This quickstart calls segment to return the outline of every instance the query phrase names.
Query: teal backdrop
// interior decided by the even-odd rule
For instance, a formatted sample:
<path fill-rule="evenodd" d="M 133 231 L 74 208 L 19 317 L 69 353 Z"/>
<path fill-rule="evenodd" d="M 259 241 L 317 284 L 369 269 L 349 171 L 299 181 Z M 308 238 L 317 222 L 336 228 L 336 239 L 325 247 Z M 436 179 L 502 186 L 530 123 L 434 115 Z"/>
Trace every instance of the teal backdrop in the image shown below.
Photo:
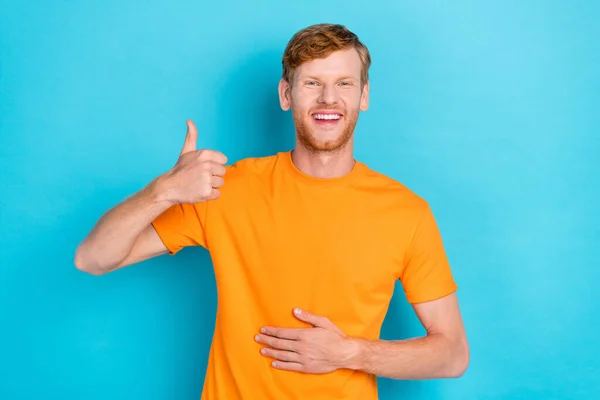
<path fill-rule="evenodd" d="M 123 400 L 200 399 L 216 310 L 216 288 L 209 254 L 200 248 L 188 248 L 173 257 L 163 256 L 97 278 L 74 268 L 74 250 L 104 212 L 173 166 L 183 143 L 187 118 L 195 120 L 200 133 L 199 146 L 223 151 L 231 161 L 291 149 L 295 141 L 291 115 L 279 109 L 277 90 L 283 49 L 294 32 L 312 23 L 327 22 L 344 23 L 366 43 L 372 54 L 370 110 L 360 116 L 356 132 L 356 158 L 400 181 L 430 202 L 440 227 L 459 288 L 459 298 L 471 346 L 471 366 L 461 379 L 407 382 L 380 378 L 381 399 L 594 399 L 600 396 L 599 224 L 600 176 L 600 2 L 594 1 L 301 1 L 63 1 L 0 2 L 0 399 Z M 424 333 L 398 286 L 382 331 L 383 339 L 403 339 Z"/>

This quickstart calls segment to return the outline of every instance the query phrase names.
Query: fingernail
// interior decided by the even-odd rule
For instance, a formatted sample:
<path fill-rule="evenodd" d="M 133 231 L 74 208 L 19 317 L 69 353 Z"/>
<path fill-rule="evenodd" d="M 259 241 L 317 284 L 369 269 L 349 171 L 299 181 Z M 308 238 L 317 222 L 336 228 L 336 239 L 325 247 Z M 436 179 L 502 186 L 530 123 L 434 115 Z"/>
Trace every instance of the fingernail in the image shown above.
<path fill-rule="evenodd" d="M 299 308 L 295 308 L 297 309 L 294 309 L 294 313 L 297 315 L 300 315 L 301 314 L 301 310 Z"/>
<path fill-rule="evenodd" d="M 273 367 L 277 367 L 277 363 L 274 361 L 273 360 L 272 365 Z"/>
<path fill-rule="evenodd" d="M 263 327 L 262 329 L 261 327 L 261 331 L 260 329 L 261 333 L 266 333 L 266 329 Z"/>
<path fill-rule="evenodd" d="M 265 348 L 261 349 L 261 354 L 265 355 L 266 354 L 266 350 L 264 349 Z"/>
<path fill-rule="evenodd" d="M 256 341 L 260 341 L 260 339 L 259 335 L 256 335 L 255 338 Z"/>

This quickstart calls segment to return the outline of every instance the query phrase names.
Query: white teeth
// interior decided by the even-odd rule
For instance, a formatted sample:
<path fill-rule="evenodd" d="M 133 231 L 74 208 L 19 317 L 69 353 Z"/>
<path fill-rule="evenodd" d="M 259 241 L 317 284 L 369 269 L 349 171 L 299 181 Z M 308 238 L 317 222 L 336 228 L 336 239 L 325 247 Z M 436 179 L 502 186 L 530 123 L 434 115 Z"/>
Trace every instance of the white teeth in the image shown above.
<path fill-rule="evenodd" d="M 340 116 L 339 114 L 316 114 L 314 115 L 315 119 L 330 120 L 337 120 L 341 117 Z"/>

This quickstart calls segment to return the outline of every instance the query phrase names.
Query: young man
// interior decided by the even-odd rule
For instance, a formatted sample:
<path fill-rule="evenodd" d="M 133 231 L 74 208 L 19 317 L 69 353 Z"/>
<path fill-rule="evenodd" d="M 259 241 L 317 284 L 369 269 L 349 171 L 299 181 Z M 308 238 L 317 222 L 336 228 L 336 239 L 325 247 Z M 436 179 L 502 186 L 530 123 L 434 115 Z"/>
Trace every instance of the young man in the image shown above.
<path fill-rule="evenodd" d="M 227 157 L 213 150 L 196 150 L 197 130 L 191 121 L 177 165 L 138 193 L 105 214 L 78 248 L 74 259 L 78 269 L 98 275 L 166 253 L 173 255 L 185 246 L 203 246 L 211 252 L 218 290 L 218 312 L 202 399 L 208 400 L 263 399 L 345 399 L 368 400 L 377 398 L 376 376 L 404 379 L 459 377 L 468 366 L 469 350 L 455 293 L 456 288 L 436 223 L 427 202 L 396 181 L 374 171 L 353 158 L 353 134 L 359 112 L 368 110 L 370 53 L 354 34 L 341 25 L 321 24 L 304 29 L 293 36 L 283 55 L 283 76 L 278 87 L 281 106 L 285 111 L 291 108 L 297 136 L 294 150 L 267 157 L 245 159 L 226 167 Z M 427 332 L 426 336 L 402 341 L 381 341 L 378 336 L 397 280 L 401 281 L 407 298 Z"/>

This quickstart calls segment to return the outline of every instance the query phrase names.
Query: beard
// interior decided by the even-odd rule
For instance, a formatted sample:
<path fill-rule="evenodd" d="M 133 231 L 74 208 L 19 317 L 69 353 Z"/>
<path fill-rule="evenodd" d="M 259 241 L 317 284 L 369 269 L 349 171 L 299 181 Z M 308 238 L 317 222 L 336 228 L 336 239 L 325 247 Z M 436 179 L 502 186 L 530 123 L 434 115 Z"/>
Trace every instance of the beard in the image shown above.
<path fill-rule="evenodd" d="M 340 122 L 344 124 L 341 128 L 341 132 L 337 137 L 325 139 L 319 138 L 313 125 L 312 113 L 307 121 L 304 115 L 299 115 L 292 110 L 293 117 L 298 141 L 310 152 L 336 152 L 343 148 L 352 139 L 358 116 L 358 109 L 352 111 L 344 115 Z M 336 127 L 337 131 L 341 127 Z"/>

